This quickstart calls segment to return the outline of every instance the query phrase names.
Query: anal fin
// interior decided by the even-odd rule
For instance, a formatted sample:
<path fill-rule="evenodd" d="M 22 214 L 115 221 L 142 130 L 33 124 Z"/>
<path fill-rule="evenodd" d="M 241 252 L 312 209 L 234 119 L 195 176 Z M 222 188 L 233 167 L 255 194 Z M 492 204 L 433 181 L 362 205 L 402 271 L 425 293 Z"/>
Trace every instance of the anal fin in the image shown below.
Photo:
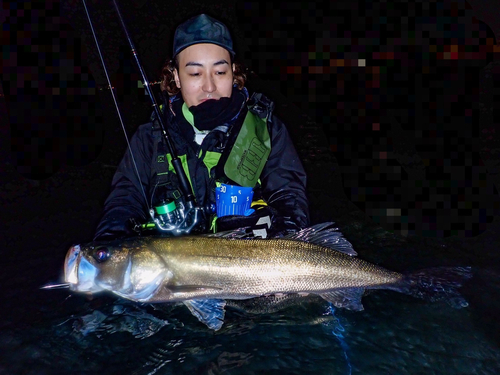
<path fill-rule="evenodd" d="M 364 288 L 349 288 L 347 289 L 341 289 L 335 290 L 320 294 L 322 298 L 331 303 L 338 308 L 345 308 L 351 310 L 357 311 L 361 311 L 364 309 L 361 300 L 364 292 Z"/>

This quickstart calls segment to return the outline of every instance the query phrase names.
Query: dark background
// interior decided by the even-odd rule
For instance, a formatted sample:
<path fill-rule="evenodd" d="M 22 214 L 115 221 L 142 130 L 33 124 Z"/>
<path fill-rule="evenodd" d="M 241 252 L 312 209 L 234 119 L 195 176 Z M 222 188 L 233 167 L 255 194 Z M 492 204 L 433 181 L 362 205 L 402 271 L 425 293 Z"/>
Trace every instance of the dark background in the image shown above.
<path fill-rule="evenodd" d="M 309 194 L 313 221 L 333 220 L 341 222 L 358 215 L 396 233 L 436 238 L 451 237 L 463 238 L 479 236 L 498 218 L 499 158 L 500 25 L 497 0 L 407 2 L 403 1 L 303 1 L 277 2 L 221 1 L 211 5 L 200 1 L 122 1 L 118 2 L 149 78 L 154 82 L 165 59 L 169 56 L 174 27 L 192 15 L 205 12 L 225 22 L 233 33 L 238 58 L 249 68 L 249 89 L 262 91 L 277 102 L 277 111 L 291 132 L 309 175 Z M 28 216 L 43 220 L 45 211 L 61 211 L 61 221 L 52 222 L 52 230 L 64 230 L 88 240 L 99 216 L 114 170 L 127 147 L 81 1 L 47 2 L 2 2 L 0 35 L 2 54 L 0 61 L 1 85 L 0 111 L 1 131 L 1 199 L 6 230 L 11 234 L 38 230 L 42 239 L 45 229 L 22 225 Z M 151 112 L 149 100 L 138 83 L 139 76 L 111 1 L 88 0 L 87 3 L 129 137 Z M 86 219 L 80 231 L 68 225 Z"/>

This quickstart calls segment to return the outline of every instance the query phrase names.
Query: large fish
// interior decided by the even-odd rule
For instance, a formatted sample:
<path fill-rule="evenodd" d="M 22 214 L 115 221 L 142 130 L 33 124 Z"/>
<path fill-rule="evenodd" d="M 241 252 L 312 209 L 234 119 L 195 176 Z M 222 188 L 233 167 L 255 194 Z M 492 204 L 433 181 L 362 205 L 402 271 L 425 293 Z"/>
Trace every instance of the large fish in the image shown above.
<path fill-rule="evenodd" d="M 73 291 L 90 292 L 110 291 L 129 300 L 152 303 L 182 301 L 200 321 L 217 330 L 223 325 L 225 300 L 240 300 L 269 295 L 294 293 L 318 295 L 335 306 L 355 310 L 362 310 L 361 298 L 366 289 L 388 289 L 432 300 L 443 298 L 454 301 L 455 305 L 466 306 L 466 302 L 457 292 L 463 281 L 471 276 L 470 268 L 464 267 L 427 269 L 407 275 L 391 271 L 357 258 L 352 246 L 330 222 L 308 228 L 288 237 L 273 239 L 248 239 L 238 238 L 243 231 L 219 234 L 177 237 L 141 237 L 118 241 L 90 243 L 71 247 L 65 259 L 65 280 Z"/>

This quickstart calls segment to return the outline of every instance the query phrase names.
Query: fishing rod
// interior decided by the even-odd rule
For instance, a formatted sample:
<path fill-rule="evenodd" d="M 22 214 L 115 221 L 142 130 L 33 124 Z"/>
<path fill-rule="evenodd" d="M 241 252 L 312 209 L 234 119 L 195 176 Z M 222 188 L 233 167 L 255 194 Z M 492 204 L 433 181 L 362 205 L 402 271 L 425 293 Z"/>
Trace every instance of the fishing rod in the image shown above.
<path fill-rule="evenodd" d="M 167 148 L 167 152 L 171 155 L 171 162 L 179 181 L 180 189 L 185 199 L 185 203 L 167 202 L 153 209 L 149 205 L 145 191 L 142 185 L 140 177 L 116 98 L 107 70 L 93 26 L 92 21 L 87 8 L 86 1 L 82 0 L 96 45 L 114 102 L 128 146 L 131 157 L 138 180 L 140 186 L 152 219 L 155 224 L 151 224 L 136 225 L 136 229 L 151 229 L 151 227 L 156 227 L 162 231 L 177 235 L 190 233 L 192 229 L 201 223 L 203 215 L 203 209 L 197 205 L 193 191 L 183 168 L 182 163 L 168 134 L 163 115 L 157 102 L 146 74 L 141 64 L 134 44 L 129 34 L 117 2 L 113 0 L 114 6 L 136 62 L 145 88 L 151 101 L 154 112 L 159 123 L 161 132 Z"/>
<path fill-rule="evenodd" d="M 167 129 L 164 122 L 164 118 L 157 103 L 156 99 L 153 93 L 145 72 L 140 62 L 133 42 L 129 34 L 120 10 L 116 1 L 117 0 L 113 0 L 114 6 L 129 44 L 139 70 L 143 80 L 143 83 L 153 104 L 153 108 L 158 119 L 163 136 L 167 146 L 167 151 L 171 154 L 172 158 L 171 162 L 177 175 L 179 176 L 179 180 L 181 185 L 181 189 L 185 196 L 186 201 L 195 204 L 195 198 L 179 158 L 167 132 Z"/>

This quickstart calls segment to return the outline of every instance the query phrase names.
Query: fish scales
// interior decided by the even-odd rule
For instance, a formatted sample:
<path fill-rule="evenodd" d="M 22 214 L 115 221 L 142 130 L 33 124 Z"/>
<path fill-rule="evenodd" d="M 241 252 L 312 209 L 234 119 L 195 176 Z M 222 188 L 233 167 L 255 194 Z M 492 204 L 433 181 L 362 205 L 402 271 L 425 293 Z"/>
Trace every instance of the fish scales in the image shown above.
<path fill-rule="evenodd" d="M 350 287 L 370 287 L 393 283 L 401 279 L 402 275 L 382 268 L 359 259 L 328 248 L 300 241 L 275 239 L 264 240 L 258 239 L 252 240 L 194 237 L 180 237 L 167 242 L 160 239 L 149 241 L 148 248 L 162 257 L 173 274 L 172 282 L 176 285 L 207 285 L 217 287 L 232 294 L 255 295 L 275 293 L 286 291 L 308 292 Z M 212 295 L 222 294 L 214 291 Z"/>

